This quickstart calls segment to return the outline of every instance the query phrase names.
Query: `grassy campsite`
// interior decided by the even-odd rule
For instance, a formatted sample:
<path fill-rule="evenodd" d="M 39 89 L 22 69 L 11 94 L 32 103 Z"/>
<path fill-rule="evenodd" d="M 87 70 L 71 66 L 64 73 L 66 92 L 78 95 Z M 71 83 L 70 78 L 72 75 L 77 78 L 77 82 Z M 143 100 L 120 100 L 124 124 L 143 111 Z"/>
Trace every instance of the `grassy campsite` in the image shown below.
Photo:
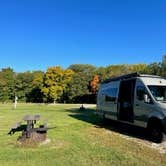
<path fill-rule="evenodd" d="M 12 104 L 0 104 L 0 119 L 1 123 L 0 134 L 0 165 L 7 166 L 11 165 L 20 166 L 38 166 L 70 165 L 88 166 L 95 165 L 99 166 L 122 165 L 149 165 L 164 166 L 166 162 L 166 154 L 159 151 L 159 150 L 146 146 L 142 143 L 135 141 L 132 139 L 127 139 L 124 134 L 106 127 L 103 122 L 95 113 L 95 106 L 87 106 L 84 110 L 80 110 L 80 105 L 64 104 L 47 105 L 41 104 L 20 104 L 20 102 L 14 110 Z M 48 122 L 47 141 L 37 144 L 30 144 L 25 146 L 19 143 L 17 139 L 21 133 L 17 132 L 11 136 L 7 134 L 9 131 L 12 124 L 23 119 L 21 118 L 28 114 L 40 114 L 41 118 L 37 125 L 41 124 L 46 118 Z M 132 138 L 134 136 L 127 136 Z M 112 124 L 106 124 L 109 126 Z"/>

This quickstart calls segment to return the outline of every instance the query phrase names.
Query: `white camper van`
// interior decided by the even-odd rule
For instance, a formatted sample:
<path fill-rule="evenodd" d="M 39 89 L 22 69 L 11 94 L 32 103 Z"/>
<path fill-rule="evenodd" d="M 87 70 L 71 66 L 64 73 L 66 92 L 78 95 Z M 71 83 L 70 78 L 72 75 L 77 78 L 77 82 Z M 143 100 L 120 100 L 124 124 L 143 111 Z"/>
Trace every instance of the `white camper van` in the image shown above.
<path fill-rule="evenodd" d="M 159 76 L 149 75 L 143 75 L 136 73 L 126 75 L 106 80 L 100 86 L 97 98 L 97 114 L 101 115 L 104 118 L 106 118 L 120 121 L 138 126 L 147 128 L 149 133 L 151 137 L 154 142 L 162 142 L 164 134 L 166 131 L 166 80 Z"/>

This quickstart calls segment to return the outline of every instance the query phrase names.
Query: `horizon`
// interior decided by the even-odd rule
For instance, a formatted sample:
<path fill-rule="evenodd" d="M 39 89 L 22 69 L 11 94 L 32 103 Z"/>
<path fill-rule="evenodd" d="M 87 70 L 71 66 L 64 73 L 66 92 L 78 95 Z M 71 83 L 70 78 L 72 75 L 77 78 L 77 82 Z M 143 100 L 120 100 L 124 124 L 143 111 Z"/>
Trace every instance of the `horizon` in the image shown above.
<path fill-rule="evenodd" d="M 101 68 L 99 67 L 104 68 L 106 68 L 110 66 L 122 66 L 123 65 L 128 66 L 132 65 L 130 66 L 134 65 L 138 65 L 142 64 L 143 65 L 147 65 L 147 66 L 154 63 L 159 63 L 162 61 L 158 62 L 152 62 L 148 64 L 149 63 L 138 63 L 124 64 L 112 64 L 104 66 L 99 66 L 91 64 L 85 64 L 81 63 L 77 64 L 70 64 L 69 66 L 65 67 L 64 67 L 60 65 L 56 65 L 45 67 L 47 68 L 43 70 L 39 69 L 29 70 L 28 69 L 26 70 L 18 71 L 13 68 L 9 66 L 7 66 L 0 68 L 0 71 L 2 71 L 2 69 L 6 69 L 9 68 L 13 70 L 14 72 L 19 73 L 29 72 L 33 72 L 37 71 L 46 72 L 48 68 L 52 67 L 56 67 L 59 66 L 63 69 L 67 69 L 72 65 L 90 65 L 96 68 Z"/>

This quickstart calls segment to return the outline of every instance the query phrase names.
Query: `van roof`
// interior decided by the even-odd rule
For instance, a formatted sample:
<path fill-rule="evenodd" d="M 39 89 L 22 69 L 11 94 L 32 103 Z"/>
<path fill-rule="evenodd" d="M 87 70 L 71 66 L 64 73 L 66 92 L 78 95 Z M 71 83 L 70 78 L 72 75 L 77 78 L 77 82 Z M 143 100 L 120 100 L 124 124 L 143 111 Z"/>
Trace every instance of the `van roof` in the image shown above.
<path fill-rule="evenodd" d="M 112 81 L 125 80 L 126 79 L 138 77 L 142 77 L 155 78 L 162 78 L 162 77 L 155 75 L 141 74 L 140 74 L 137 72 L 133 73 L 131 73 L 126 75 L 122 75 L 117 77 L 107 79 L 101 83 L 103 84 L 108 83 Z"/>

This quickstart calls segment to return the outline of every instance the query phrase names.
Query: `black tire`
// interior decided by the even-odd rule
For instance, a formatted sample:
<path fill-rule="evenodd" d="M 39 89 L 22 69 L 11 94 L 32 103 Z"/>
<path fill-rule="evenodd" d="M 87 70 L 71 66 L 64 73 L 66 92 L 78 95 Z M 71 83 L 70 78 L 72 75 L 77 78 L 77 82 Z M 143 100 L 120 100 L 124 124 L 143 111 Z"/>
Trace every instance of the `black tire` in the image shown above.
<path fill-rule="evenodd" d="M 148 131 L 150 140 L 156 143 L 161 143 L 163 140 L 164 134 L 162 130 L 162 126 L 158 123 L 155 123 L 148 126 Z"/>
<path fill-rule="evenodd" d="M 104 125 L 108 125 L 110 121 L 109 119 L 105 117 L 105 114 L 103 114 L 102 120 Z"/>

